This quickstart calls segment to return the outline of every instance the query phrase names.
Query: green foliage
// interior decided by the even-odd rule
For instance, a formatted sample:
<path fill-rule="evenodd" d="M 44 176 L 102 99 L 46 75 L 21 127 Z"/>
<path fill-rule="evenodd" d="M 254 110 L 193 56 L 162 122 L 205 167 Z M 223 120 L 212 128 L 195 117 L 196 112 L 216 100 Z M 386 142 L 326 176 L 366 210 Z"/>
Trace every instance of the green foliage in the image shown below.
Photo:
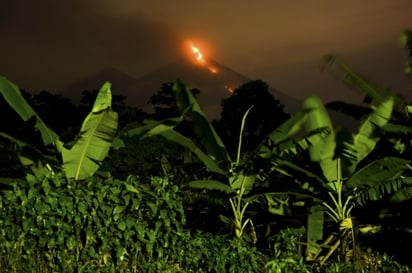
<path fill-rule="evenodd" d="M 192 129 L 200 144 L 205 150 L 210 157 L 218 162 L 223 161 L 230 161 L 229 155 L 224 144 L 207 118 L 201 109 L 198 103 L 188 87 L 184 85 L 185 84 L 178 79 L 173 86 L 173 90 L 175 93 L 176 104 L 182 116 L 191 121 Z"/>
<path fill-rule="evenodd" d="M 105 83 L 100 90 L 90 113 L 83 122 L 80 132 L 73 145 L 70 149 L 62 148 L 63 168 L 65 171 L 68 178 L 73 178 L 76 180 L 80 180 L 91 176 L 96 172 L 100 165 L 107 155 L 111 146 L 117 130 L 118 121 L 118 117 L 117 113 L 111 110 L 111 104 L 112 98 L 110 89 L 111 85 L 110 83 Z"/>
<path fill-rule="evenodd" d="M 264 142 L 260 149 L 260 155 L 270 160 L 275 170 L 294 176 L 295 173 L 300 172 L 301 176 L 295 176 L 300 182 L 302 186 L 301 191 L 294 194 L 300 199 L 302 193 L 312 196 L 312 203 L 322 205 L 324 208 L 308 215 L 307 250 L 308 254 L 307 258 L 312 260 L 312 254 L 316 257 L 320 254 L 321 248 L 315 242 L 324 239 L 322 238 L 324 223 L 322 214 L 324 210 L 340 227 L 341 231 L 349 230 L 347 239 L 352 241 L 353 248 L 355 245 L 351 212 L 354 205 L 353 200 L 358 195 L 364 194 L 366 189 L 386 183 L 390 184 L 392 178 L 394 182 L 406 173 L 401 170 L 406 170 L 408 161 L 403 161 L 399 165 L 394 158 L 388 158 L 379 162 L 386 164 L 378 166 L 381 176 L 377 179 L 365 177 L 366 172 L 370 176 L 372 172 L 377 170 L 372 165 L 368 165 L 358 174 L 358 164 L 372 152 L 381 135 L 379 129 L 386 125 L 391 117 L 394 101 L 392 96 L 383 96 L 373 100 L 370 113 L 362 122 L 357 133 L 351 134 L 344 130 L 334 130 L 329 116 L 321 101 L 315 97 L 310 97 L 304 100 L 302 114 L 296 114 L 291 118 L 295 123 L 287 122 L 270 136 L 270 142 Z M 327 134 L 314 134 L 315 139 L 307 136 L 306 140 L 311 140 L 310 145 L 302 146 L 300 150 L 308 149 L 311 162 L 319 163 L 320 173 L 298 168 L 282 158 L 282 152 L 279 148 L 282 138 L 287 137 L 299 131 L 302 125 L 307 132 L 318 132 L 323 128 L 328 128 Z M 328 253 L 320 262 L 322 266 L 331 253 Z M 391 165 L 397 165 L 397 169 L 392 171 Z M 394 187 L 388 187 L 394 193 Z M 303 201 L 308 201 L 306 195 Z M 358 179 L 363 175 L 363 179 Z"/>
<path fill-rule="evenodd" d="M 132 129 L 122 135 L 131 136 L 135 135 L 139 136 L 143 135 L 146 137 L 159 135 L 182 146 L 187 148 L 196 155 L 205 165 L 209 170 L 216 173 L 225 175 L 227 179 L 226 183 L 208 178 L 204 180 L 197 180 L 190 185 L 196 187 L 227 191 L 232 189 L 234 194 L 239 189 L 238 198 L 235 205 L 232 200 L 230 201 L 234 212 L 235 233 L 238 238 L 242 237 L 244 227 L 247 222 L 247 220 L 244 225 L 242 218 L 246 207 L 239 209 L 241 202 L 241 196 L 249 191 L 251 179 L 234 169 L 240 162 L 232 162 L 224 145 L 211 124 L 200 108 L 190 89 L 185 86 L 181 81 L 177 80 L 173 86 L 173 89 L 177 107 L 183 118 L 190 120 L 190 124 L 193 132 L 199 144 L 199 147 L 189 138 L 181 134 L 173 129 L 184 119 L 180 118 L 171 118 L 158 122 L 150 122 L 144 127 Z M 222 169 L 219 165 L 226 167 Z"/>
<path fill-rule="evenodd" d="M 81 180 L 91 176 L 96 172 L 103 160 L 107 155 L 116 132 L 118 124 L 118 117 L 117 113 L 111 110 L 112 97 L 110 89 L 111 85 L 108 81 L 102 86 L 98 93 L 91 112 L 84 121 L 79 135 L 74 142 L 70 144 L 65 144 L 70 148 L 65 147 L 57 135 L 50 129 L 45 124 L 23 97 L 17 86 L 9 81 L 5 77 L 0 77 L 0 92 L 8 103 L 24 121 L 34 120 L 34 126 L 40 133 L 42 139 L 43 145 L 42 149 L 51 147 L 54 153 L 59 155 L 52 159 L 56 164 L 50 164 L 50 160 L 45 160 L 48 156 L 34 145 L 24 143 L 5 134 L 2 134 L 2 138 L 13 142 L 18 148 L 17 150 L 18 156 L 23 166 L 30 167 L 32 172 L 40 178 L 44 173 L 53 168 L 57 172 L 62 168 L 66 173 L 67 177 Z M 23 148 L 28 147 L 33 151 L 36 151 L 37 156 L 33 157 L 33 153 L 24 155 L 22 153 Z M 56 170 L 55 165 L 59 165 Z M 63 157 L 60 165 L 61 160 L 59 157 Z"/>
<path fill-rule="evenodd" d="M 226 237 L 226 236 L 207 233 L 199 233 L 199 232 L 189 237 L 185 237 L 187 240 L 180 241 L 181 245 L 178 249 L 182 254 L 179 263 L 182 268 L 180 272 L 214 272 L 218 273 L 233 272 L 262 272 L 265 259 L 263 255 L 254 247 L 240 240 Z M 184 271 L 185 267 L 187 271 Z"/>
<path fill-rule="evenodd" d="M 40 181 L 33 176 L 27 183 L 15 184 L 13 190 L 4 192 L 0 200 L 0 255 L 4 268 L 18 268 L 30 263 L 37 251 L 44 254 L 40 257 L 47 267 L 59 272 L 113 272 L 128 267 L 137 272 L 156 272 L 169 264 L 168 259 L 177 256 L 173 249 L 182 235 L 185 221 L 184 213 L 177 187 L 172 185 L 167 178 L 153 178 L 149 184 L 142 184 L 131 176 L 125 181 L 116 180 L 110 177 L 104 178 L 93 177 L 81 183 L 67 179 L 63 176 L 51 174 Z M 10 256 L 13 252 L 14 260 Z"/>
<path fill-rule="evenodd" d="M 136 175 L 142 179 L 150 179 L 151 176 L 160 176 L 164 175 L 166 170 L 164 166 L 163 162 L 167 161 L 170 164 L 171 168 L 167 170 L 168 175 L 174 173 L 175 179 L 185 175 L 185 171 L 178 167 L 184 165 L 186 152 L 184 148 L 174 143 L 167 140 L 161 136 L 156 136 L 143 138 L 122 136 L 122 141 L 125 147 L 111 150 L 108 157 L 103 161 L 100 170 L 110 172 L 115 178 L 124 179 L 130 174 Z"/>
<path fill-rule="evenodd" d="M 282 230 L 276 235 L 269 238 L 273 248 L 273 255 L 270 259 L 265 266 L 266 272 L 271 273 L 290 273 L 294 272 L 303 273 L 308 273 L 313 272 L 310 266 L 304 263 L 301 251 L 301 246 L 300 244 L 305 231 L 304 228 L 299 228 L 291 229 L 287 228 L 287 229 Z"/>
<path fill-rule="evenodd" d="M 168 178 L 153 177 L 148 184 L 143 184 L 132 176 L 123 181 L 95 176 L 80 183 L 71 179 L 67 179 L 62 175 L 50 175 L 41 180 L 31 177 L 29 183 L 15 184 L 13 190 L 4 192 L 0 199 L 0 272 L 33 272 L 37 268 L 43 272 L 260 272 L 263 266 L 264 257 L 256 249 L 241 241 L 226 238 L 225 236 L 200 233 L 191 234 L 184 230 L 185 218 L 181 199 L 178 188 Z"/>
<path fill-rule="evenodd" d="M 332 55 L 328 55 L 323 58 L 325 67 L 344 80 L 349 86 L 357 89 L 362 92 L 365 96 L 364 102 L 369 103 L 371 110 L 367 111 L 369 113 L 364 120 L 360 128 L 358 133 L 350 144 L 349 148 L 345 149 L 349 159 L 354 158 L 359 163 L 365 156 L 359 158 L 359 154 L 369 155 L 372 150 L 377 150 L 378 158 L 375 162 L 371 162 L 356 173 L 352 170 L 352 176 L 345 186 L 352 189 L 356 187 L 367 189 L 367 191 L 357 192 L 358 197 L 357 200 L 363 203 L 368 200 L 378 200 L 395 194 L 395 197 L 390 199 L 398 202 L 407 200 L 411 197 L 409 193 L 411 190 L 409 181 L 410 179 L 410 161 L 412 159 L 409 155 L 411 150 L 412 144 L 409 110 L 410 106 L 406 104 L 403 98 L 391 90 L 383 88 L 359 75 L 353 71 L 338 57 Z M 388 149 L 374 149 L 380 138 L 392 144 L 394 152 L 388 154 Z M 336 102 L 335 105 L 345 113 L 349 113 L 347 104 Z M 407 30 L 404 34 L 404 45 L 408 46 Z M 381 141 L 381 147 L 386 143 Z"/>

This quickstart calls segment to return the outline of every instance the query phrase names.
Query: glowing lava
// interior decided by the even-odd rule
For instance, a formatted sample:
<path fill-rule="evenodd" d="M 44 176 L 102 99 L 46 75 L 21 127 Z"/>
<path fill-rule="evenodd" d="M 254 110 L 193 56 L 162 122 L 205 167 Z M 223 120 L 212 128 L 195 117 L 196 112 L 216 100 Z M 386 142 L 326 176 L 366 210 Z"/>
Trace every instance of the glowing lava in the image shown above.
<path fill-rule="evenodd" d="M 192 54 L 195 58 L 196 62 L 200 65 L 205 66 L 211 73 L 216 74 L 218 73 L 218 69 L 215 67 L 209 64 L 206 60 L 203 53 L 202 52 L 199 47 L 198 47 L 191 42 L 189 42 L 190 49 L 192 53 Z"/>
<path fill-rule="evenodd" d="M 226 85 L 224 87 L 228 92 L 232 94 L 234 92 L 234 88 L 232 87 L 230 87 Z"/>
<path fill-rule="evenodd" d="M 185 53 L 189 56 L 190 60 L 197 65 L 201 66 L 208 69 L 207 70 L 212 74 L 216 74 L 215 75 L 219 74 L 219 69 L 215 66 L 212 65 L 209 61 L 205 52 L 207 53 L 207 51 L 203 51 L 204 47 L 202 47 L 198 44 L 193 43 L 191 40 L 186 40 L 184 49 Z M 228 84 L 230 85 L 224 85 L 224 87 L 228 92 L 232 94 L 234 92 L 234 88 L 232 84 Z M 224 75 L 220 75 L 221 78 Z"/>
<path fill-rule="evenodd" d="M 199 63 L 204 64 L 206 63 L 204 59 L 203 60 L 203 55 L 200 51 L 199 48 L 198 48 L 193 45 L 191 45 L 192 52 L 194 53 L 196 58 Z"/>

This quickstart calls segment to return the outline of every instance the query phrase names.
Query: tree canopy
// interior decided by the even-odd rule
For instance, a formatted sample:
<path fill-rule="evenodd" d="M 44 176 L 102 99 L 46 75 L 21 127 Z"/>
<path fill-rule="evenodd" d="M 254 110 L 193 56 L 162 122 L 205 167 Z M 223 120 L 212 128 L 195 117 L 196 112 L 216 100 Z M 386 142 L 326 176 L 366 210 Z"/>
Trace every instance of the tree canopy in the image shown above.
<path fill-rule="evenodd" d="M 285 113 L 283 104 L 272 95 L 269 91 L 269 87 L 267 83 L 261 80 L 254 80 L 246 83 L 237 88 L 229 98 L 223 99 L 222 104 L 222 110 L 220 119 L 217 123 L 218 130 L 230 152 L 235 152 L 237 147 L 241 123 L 244 114 L 252 105 L 253 107 L 250 111 L 245 124 L 242 143 L 243 150 L 254 149 L 264 138 L 270 132 L 289 118 L 289 114 Z"/>

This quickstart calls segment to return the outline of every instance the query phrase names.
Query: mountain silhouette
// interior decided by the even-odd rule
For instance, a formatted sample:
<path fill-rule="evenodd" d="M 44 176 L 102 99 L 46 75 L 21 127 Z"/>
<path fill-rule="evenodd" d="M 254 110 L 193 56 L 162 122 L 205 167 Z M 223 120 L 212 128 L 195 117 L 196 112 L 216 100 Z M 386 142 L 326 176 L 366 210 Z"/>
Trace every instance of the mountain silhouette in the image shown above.
<path fill-rule="evenodd" d="M 218 119 L 221 111 L 221 103 L 222 99 L 231 96 L 230 90 L 232 90 L 251 80 L 245 76 L 217 62 L 212 59 L 208 59 L 208 65 L 216 69 L 216 73 L 212 73 L 206 66 L 197 65 L 186 58 L 179 58 L 177 60 L 150 72 L 140 77 L 134 77 L 116 69 L 106 69 L 72 84 L 63 90 L 62 94 L 70 98 L 75 102 L 79 102 L 79 95 L 84 90 L 92 90 L 97 89 L 106 81 L 112 82 L 112 90 L 114 95 L 122 95 L 127 97 L 127 104 L 139 107 L 148 112 L 151 112 L 151 107 L 148 103 L 149 98 L 159 90 L 162 83 L 173 82 L 177 79 L 181 80 L 190 88 L 196 88 L 200 90 L 198 101 L 206 115 L 211 119 Z M 300 107 L 300 101 L 285 94 L 271 87 L 270 91 L 285 107 L 285 111 L 291 113 L 297 111 Z"/>

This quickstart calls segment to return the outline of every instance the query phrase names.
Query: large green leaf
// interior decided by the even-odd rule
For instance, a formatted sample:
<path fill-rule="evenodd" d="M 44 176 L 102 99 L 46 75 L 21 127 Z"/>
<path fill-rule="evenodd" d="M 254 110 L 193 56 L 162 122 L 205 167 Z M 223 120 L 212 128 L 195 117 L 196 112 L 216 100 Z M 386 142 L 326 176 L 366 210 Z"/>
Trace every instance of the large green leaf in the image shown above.
<path fill-rule="evenodd" d="M 63 167 L 66 173 L 67 177 L 76 179 L 77 180 L 84 179 L 94 174 L 108 153 L 113 140 L 115 136 L 118 124 L 118 117 L 117 113 L 111 110 L 111 96 L 110 83 L 106 82 L 100 89 L 92 110 L 83 122 L 80 133 L 70 150 L 63 148 L 62 152 L 63 162 Z"/>
<path fill-rule="evenodd" d="M 324 139 L 323 143 L 319 144 L 318 152 L 319 164 L 321 168 L 323 175 L 329 183 L 334 183 L 338 182 L 341 176 L 342 172 L 342 163 L 339 159 L 335 154 L 337 146 L 336 139 L 336 134 L 330 134 Z"/>
<path fill-rule="evenodd" d="M 403 180 L 404 183 L 406 187 L 395 192 L 396 193 L 392 195 L 389 200 L 391 202 L 398 203 L 406 201 L 412 199 L 412 177 L 405 177 Z"/>
<path fill-rule="evenodd" d="M 231 160 L 225 146 L 222 141 L 205 115 L 188 87 L 179 80 L 176 80 L 173 86 L 177 106 L 180 112 L 184 117 L 192 122 L 192 128 L 194 133 L 207 154 L 215 160 L 220 161 L 231 162 Z"/>
<path fill-rule="evenodd" d="M 0 92 L 3 96 L 6 101 L 16 112 L 24 121 L 28 121 L 30 119 L 34 117 L 35 119 L 35 128 L 40 132 L 44 145 L 54 144 L 59 149 L 61 145 L 56 145 L 58 141 L 58 137 L 52 130 L 48 128 L 37 114 L 33 109 L 27 102 L 22 95 L 17 85 L 11 82 L 4 77 L 0 76 Z"/>
<path fill-rule="evenodd" d="M 341 163 L 337 162 L 336 149 L 337 148 L 336 137 L 330 117 L 325 107 L 320 99 L 314 96 L 306 98 L 303 105 L 303 110 L 308 113 L 308 117 L 305 122 L 305 127 L 307 131 L 312 131 L 321 128 L 330 128 L 330 133 L 323 138 L 322 141 L 318 141 L 309 147 L 309 152 L 311 160 L 315 162 L 319 162 L 323 175 L 329 183 L 334 183 L 338 181 L 341 171 Z"/>
<path fill-rule="evenodd" d="M 285 122 L 270 133 L 258 148 L 258 155 L 264 158 L 268 158 L 275 154 L 297 154 L 303 150 L 310 149 L 313 154 L 313 160 L 318 160 L 320 151 L 319 150 L 323 140 L 332 130 L 330 119 L 320 100 L 315 97 L 309 97 L 304 101 L 302 110 L 296 113 Z"/>
<path fill-rule="evenodd" d="M 382 127 L 381 130 L 388 133 L 392 133 L 407 134 L 412 134 L 412 128 L 411 126 L 396 124 L 388 123 Z"/>
<path fill-rule="evenodd" d="M 331 131 L 329 127 L 324 127 L 308 132 L 304 135 L 300 137 L 295 139 L 291 139 L 278 145 L 279 149 L 280 155 L 287 154 L 291 154 L 296 155 L 303 151 L 308 150 L 312 146 L 321 143 L 324 139 L 328 137 Z"/>
<path fill-rule="evenodd" d="M 360 205 L 364 205 L 371 201 L 376 201 L 386 199 L 391 202 L 399 203 L 410 199 L 411 197 L 412 181 L 412 177 L 400 177 L 396 179 L 389 180 L 376 186 L 366 189 L 368 190 L 358 191 L 354 200 Z"/>
<path fill-rule="evenodd" d="M 382 101 L 362 123 L 357 134 L 355 134 L 353 140 L 353 144 L 348 143 L 347 147 L 346 152 L 350 157 L 348 159 L 353 162 L 354 166 L 367 156 L 374 148 L 380 137 L 380 134 L 378 134 L 377 129 L 382 127 L 386 125 L 391 117 L 394 103 L 393 97 L 388 97 L 386 100 Z"/>
<path fill-rule="evenodd" d="M 267 138 L 258 148 L 257 153 L 260 157 L 268 159 L 269 158 L 276 154 L 280 156 L 289 155 L 296 155 L 304 151 L 309 149 L 309 147 L 323 141 L 324 138 L 330 134 L 330 130 L 329 126 L 324 128 L 320 128 L 316 130 L 309 132 L 299 136 L 290 136 L 290 138 L 282 139 L 282 141 L 272 142 L 272 138 Z"/>
<path fill-rule="evenodd" d="M 376 160 L 354 173 L 344 185 L 348 188 L 354 188 L 367 189 L 372 187 L 376 187 L 389 181 L 396 179 L 408 168 L 408 164 L 410 164 L 410 160 L 405 159 L 396 157 L 385 157 L 380 159 Z"/>
<path fill-rule="evenodd" d="M 330 128 L 331 132 L 332 133 L 327 136 L 326 140 L 333 139 L 334 135 L 332 123 L 328 113 L 324 106 L 322 102 L 317 96 L 311 96 L 304 100 L 302 108 L 305 113 L 307 113 L 307 117 L 304 124 L 306 132 L 310 132 L 324 127 Z M 310 156 L 312 161 L 317 162 L 323 161 L 327 159 L 333 158 L 334 154 L 334 147 L 327 146 L 326 150 L 323 141 L 310 146 L 309 150 Z"/>

